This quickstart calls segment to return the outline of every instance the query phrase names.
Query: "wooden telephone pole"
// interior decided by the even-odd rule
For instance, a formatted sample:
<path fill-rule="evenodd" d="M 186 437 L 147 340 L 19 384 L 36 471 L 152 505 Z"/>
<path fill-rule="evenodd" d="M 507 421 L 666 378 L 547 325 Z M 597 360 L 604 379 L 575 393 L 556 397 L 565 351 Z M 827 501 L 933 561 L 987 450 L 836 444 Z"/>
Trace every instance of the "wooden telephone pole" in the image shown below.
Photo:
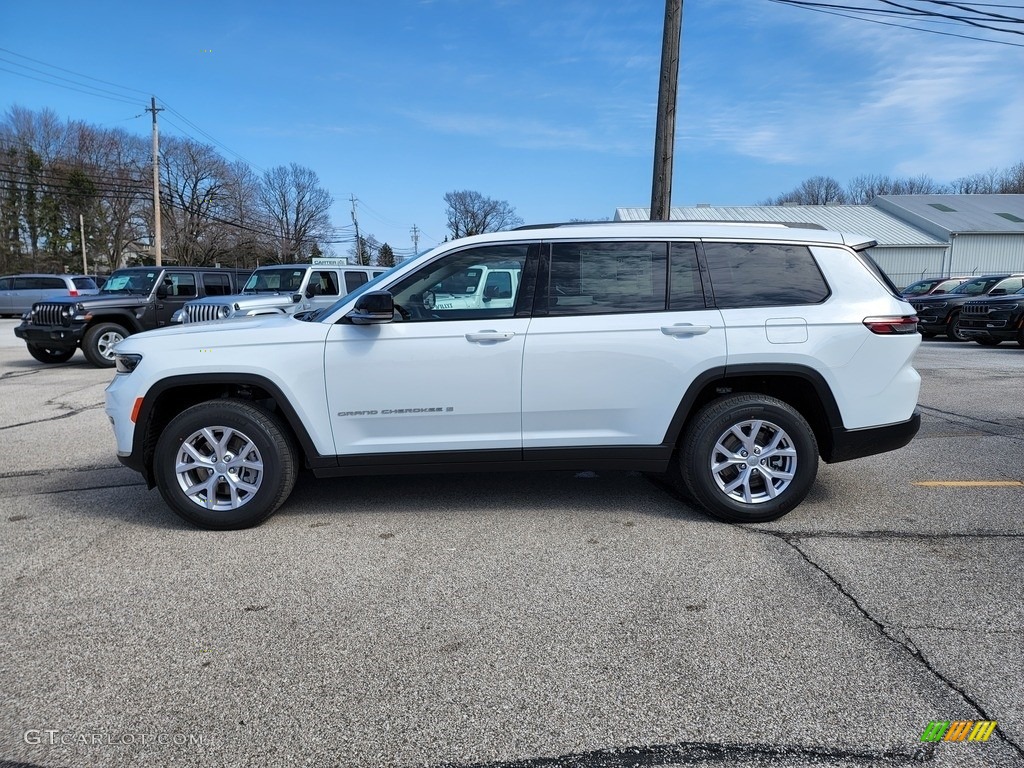
<path fill-rule="evenodd" d="M 151 108 L 145 111 L 152 111 L 152 143 L 154 225 L 154 240 L 155 266 L 162 266 L 162 248 L 161 225 L 160 196 L 159 169 L 159 140 L 157 114 L 163 108 L 157 109 L 154 96 L 151 100 Z"/>
<path fill-rule="evenodd" d="M 683 0 L 666 0 L 661 69 L 656 129 L 651 208 L 650 217 L 651 221 L 666 221 L 670 220 L 674 148 L 676 104 L 682 23 Z"/>

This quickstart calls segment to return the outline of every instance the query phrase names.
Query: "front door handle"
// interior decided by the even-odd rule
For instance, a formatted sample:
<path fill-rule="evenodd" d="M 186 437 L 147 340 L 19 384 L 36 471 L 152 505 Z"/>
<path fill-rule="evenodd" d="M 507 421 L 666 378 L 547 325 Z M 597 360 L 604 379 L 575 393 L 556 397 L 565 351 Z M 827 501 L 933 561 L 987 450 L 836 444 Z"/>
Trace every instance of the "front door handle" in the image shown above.
<path fill-rule="evenodd" d="M 711 326 L 707 325 L 695 325 L 687 323 L 683 323 L 670 326 L 662 326 L 661 331 L 665 334 L 671 336 L 690 336 L 706 334 L 711 330 Z"/>
<path fill-rule="evenodd" d="M 515 332 L 501 332 L 486 330 L 485 331 L 466 333 L 465 336 L 468 341 L 479 343 L 507 341 L 515 336 Z"/>

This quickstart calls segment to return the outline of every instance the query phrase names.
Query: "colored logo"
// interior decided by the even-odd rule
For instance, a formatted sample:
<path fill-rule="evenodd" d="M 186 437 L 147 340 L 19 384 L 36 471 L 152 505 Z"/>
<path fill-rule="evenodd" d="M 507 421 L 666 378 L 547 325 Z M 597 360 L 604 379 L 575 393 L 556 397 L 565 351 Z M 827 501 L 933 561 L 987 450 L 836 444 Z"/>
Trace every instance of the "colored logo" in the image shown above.
<path fill-rule="evenodd" d="M 983 742 L 988 741 L 997 725 L 997 721 L 930 721 L 921 735 L 920 742 L 937 742 L 941 741 L 954 742 Z"/>

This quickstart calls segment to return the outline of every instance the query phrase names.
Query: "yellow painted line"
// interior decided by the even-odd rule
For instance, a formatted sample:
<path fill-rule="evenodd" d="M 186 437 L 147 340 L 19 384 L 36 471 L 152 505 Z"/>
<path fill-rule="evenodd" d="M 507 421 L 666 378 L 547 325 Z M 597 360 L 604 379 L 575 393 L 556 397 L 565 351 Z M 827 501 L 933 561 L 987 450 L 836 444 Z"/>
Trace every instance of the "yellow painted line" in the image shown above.
<path fill-rule="evenodd" d="M 979 487 L 1024 487 L 1024 481 L 918 481 L 911 484 L 921 487 L 966 487 L 970 488 Z"/>

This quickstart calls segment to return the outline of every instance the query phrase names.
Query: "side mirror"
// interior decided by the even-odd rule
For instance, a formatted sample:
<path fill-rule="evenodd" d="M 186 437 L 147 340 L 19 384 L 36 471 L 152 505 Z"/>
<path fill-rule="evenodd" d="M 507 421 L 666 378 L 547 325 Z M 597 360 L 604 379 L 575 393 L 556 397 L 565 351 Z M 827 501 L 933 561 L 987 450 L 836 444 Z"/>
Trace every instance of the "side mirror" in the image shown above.
<path fill-rule="evenodd" d="M 394 305 L 393 296 L 387 291 L 373 291 L 363 294 L 358 298 L 354 308 L 346 317 L 353 323 L 362 325 L 392 322 L 394 318 Z"/>
<path fill-rule="evenodd" d="M 306 298 L 312 298 L 320 294 L 320 287 L 318 283 L 311 283 L 307 288 L 305 294 Z"/>
<path fill-rule="evenodd" d="M 172 287 L 172 283 L 169 278 L 165 278 L 163 282 L 157 287 L 156 296 L 161 299 L 166 298 L 169 294 L 170 290 Z"/>

